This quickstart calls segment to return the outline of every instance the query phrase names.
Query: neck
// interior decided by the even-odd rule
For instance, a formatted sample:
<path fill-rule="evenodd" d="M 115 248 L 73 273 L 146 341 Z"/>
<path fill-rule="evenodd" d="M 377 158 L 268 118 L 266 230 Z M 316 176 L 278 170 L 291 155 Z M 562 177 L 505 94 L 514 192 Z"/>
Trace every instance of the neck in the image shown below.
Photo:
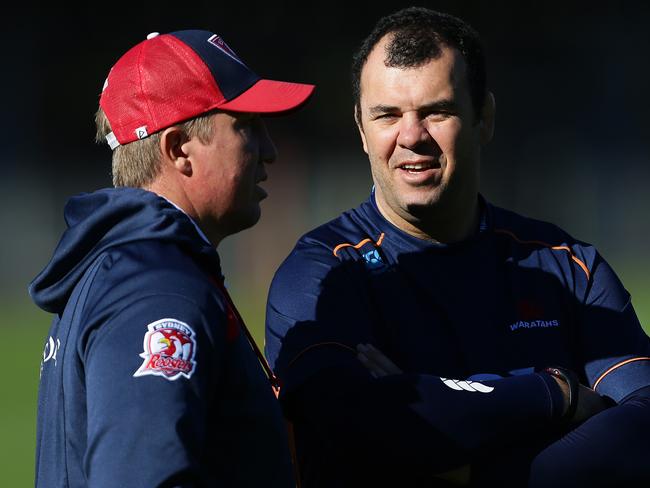
<path fill-rule="evenodd" d="M 210 226 L 207 225 L 202 221 L 191 200 L 183 189 L 169 184 L 163 178 L 159 178 L 143 189 L 151 191 L 164 198 L 183 211 L 200 229 L 216 249 L 225 236 L 217 235 L 215 232 L 211 232 Z"/>
<path fill-rule="evenodd" d="M 394 210 L 376 194 L 376 203 L 381 214 L 391 223 L 403 231 L 415 237 L 432 242 L 448 244 L 465 240 L 473 235 L 478 227 L 480 216 L 480 209 L 478 195 L 472 200 L 455 205 L 453 209 L 447 208 L 443 209 L 439 208 L 429 209 L 421 215 L 401 215 Z"/>

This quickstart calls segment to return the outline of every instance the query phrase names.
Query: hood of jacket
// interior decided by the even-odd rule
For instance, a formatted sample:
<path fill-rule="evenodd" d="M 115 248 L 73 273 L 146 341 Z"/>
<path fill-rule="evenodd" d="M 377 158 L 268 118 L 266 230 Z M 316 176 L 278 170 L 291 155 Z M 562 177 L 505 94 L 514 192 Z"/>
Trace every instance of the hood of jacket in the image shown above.
<path fill-rule="evenodd" d="M 190 218 L 163 198 L 149 191 L 133 188 L 111 188 L 72 197 L 66 204 L 64 212 L 66 228 L 48 264 L 29 285 L 29 292 L 34 302 L 45 311 L 58 314 L 62 312 L 74 288 L 85 272 L 99 255 L 113 247 L 136 241 L 151 240 L 174 242 L 220 275 L 219 258 L 216 249 L 202 238 Z"/>

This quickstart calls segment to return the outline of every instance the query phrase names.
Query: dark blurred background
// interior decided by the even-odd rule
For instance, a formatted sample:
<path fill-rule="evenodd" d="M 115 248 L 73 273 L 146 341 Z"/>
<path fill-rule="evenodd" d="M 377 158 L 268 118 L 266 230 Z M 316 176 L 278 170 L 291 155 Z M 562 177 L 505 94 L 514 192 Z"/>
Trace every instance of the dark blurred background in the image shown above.
<path fill-rule="evenodd" d="M 193 2 L 103 2 L 67 9 L 63 3 L 2 7 L 2 128 L 0 225 L 7 231 L 0 244 L 0 329 L 8 356 L 2 382 L 3 400 L 0 404 L 0 469 L 3 487 L 32 485 L 36 393 L 40 357 L 49 317 L 30 304 L 25 287 L 47 262 L 63 228 L 62 209 L 68 196 L 110 185 L 110 149 L 94 143 L 93 117 L 105 76 L 119 56 L 154 30 L 162 33 L 189 28 L 203 28 L 220 34 L 248 65 L 264 77 L 317 83 L 317 94 L 306 109 L 289 117 L 269 119 L 268 124 L 281 156 L 271 168 L 262 220 L 255 228 L 226 240 L 220 248 L 229 287 L 261 344 L 265 296 L 273 273 L 301 234 L 366 198 L 371 186 L 367 160 L 361 149 L 353 121 L 349 69 L 352 53 L 379 17 L 412 3 L 402 2 L 293 4 L 286 2 Z M 648 65 L 650 9 L 645 2 L 488 2 L 456 0 L 418 4 L 455 14 L 470 22 L 482 35 L 487 53 L 489 85 L 497 100 L 496 137 L 483 153 L 483 194 L 492 202 L 561 226 L 580 239 L 594 243 L 619 273 L 644 324 L 650 325 L 650 259 L 647 255 L 650 226 L 649 157 L 650 69 Z"/>

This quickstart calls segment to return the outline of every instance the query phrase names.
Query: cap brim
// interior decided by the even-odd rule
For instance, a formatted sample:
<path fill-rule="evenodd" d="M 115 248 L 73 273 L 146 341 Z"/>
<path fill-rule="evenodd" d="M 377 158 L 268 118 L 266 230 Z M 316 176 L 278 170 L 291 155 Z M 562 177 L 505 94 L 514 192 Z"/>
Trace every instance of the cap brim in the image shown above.
<path fill-rule="evenodd" d="M 312 94 L 315 88 L 315 85 L 269 80 L 261 79 L 240 95 L 218 107 L 220 109 L 238 112 L 267 113 L 280 113 L 289 111 L 297 108 L 304 104 Z"/>

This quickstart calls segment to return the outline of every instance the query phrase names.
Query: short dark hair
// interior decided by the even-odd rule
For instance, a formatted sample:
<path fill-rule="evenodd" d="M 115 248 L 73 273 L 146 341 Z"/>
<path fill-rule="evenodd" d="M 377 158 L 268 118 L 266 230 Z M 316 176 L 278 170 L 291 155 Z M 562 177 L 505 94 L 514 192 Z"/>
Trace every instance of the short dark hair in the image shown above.
<path fill-rule="evenodd" d="M 475 115 L 479 119 L 486 95 L 486 65 L 483 47 L 478 33 L 466 22 L 451 15 L 420 7 L 410 7 L 398 11 L 379 20 L 372 31 L 364 40 L 353 58 L 352 69 L 352 86 L 356 117 L 360 121 L 361 72 L 373 48 L 387 34 L 393 34 L 393 38 L 387 47 L 385 62 L 386 66 L 404 68 L 421 66 L 441 55 L 441 45 L 456 48 L 462 55 L 466 63 L 469 88 Z"/>

